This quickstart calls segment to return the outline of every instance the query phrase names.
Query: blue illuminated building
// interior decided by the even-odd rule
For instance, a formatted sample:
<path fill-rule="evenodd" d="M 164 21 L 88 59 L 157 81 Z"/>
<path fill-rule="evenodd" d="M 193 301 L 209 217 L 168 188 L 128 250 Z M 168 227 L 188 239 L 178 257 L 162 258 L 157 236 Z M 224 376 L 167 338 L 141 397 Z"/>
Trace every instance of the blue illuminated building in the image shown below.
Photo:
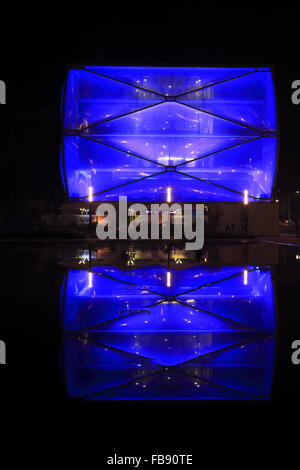
<path fill-rule="evenodd" d="M 125 195 L 132 201 L 166 201 L 167 188 L 171 188 L 173 201 L 212 202 L 242 201 L 245 189 L 249 195 L 249 202 L 272 200 L 277 161 L 277 149 L 278 145 L 274 88 L 271 69 L 267 68 L 171 67 L 143 67 L 88 66 L 78 69 L 70 69 L 65 83 L 62 100 L 63 139 L 61 153 L 61 169 L 66 193 L 71 200 L 87 200 L 92 193 L 93 200 L 118 200 L 118 196 Z"/>
<path fill-rule="evenodd" d="M 61 319 L 64 335 L 62 354 L 62 367 L 69 397 L 80 397 L 86 400 L 142 399 L 234 399 L 241 400 L 266 399 L 270 396 L 275 356 L 275 333 L 276 327 L 275 302 L 270 267 L 234 266 L 218 267 L 194 266 L 183 269 L 178 269 L 162 266 L 150 266 L 124 269 L 105 265 L 92 267 L 90 271 L 70 268 L 64 282 L 61 301 Z"/>

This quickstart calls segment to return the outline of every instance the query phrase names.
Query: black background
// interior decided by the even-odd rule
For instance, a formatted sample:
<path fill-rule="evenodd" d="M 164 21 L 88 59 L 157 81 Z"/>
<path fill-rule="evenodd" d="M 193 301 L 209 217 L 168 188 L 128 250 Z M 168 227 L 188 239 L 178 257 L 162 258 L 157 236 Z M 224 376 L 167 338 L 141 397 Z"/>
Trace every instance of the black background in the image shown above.
<path fill-rule="evenodd" d="M 214 3 L 204 7 L 189 3 L 179 5 L 132 4 L 95 7 L 89 3 L 56 10 L 45 4 L 42 13 L 15 6 L 1 16 L 1 47 L 0 78 L 7 84 L 7 105 L 0 107 L 1 129 L 1 215 L 22 217 L 28 199 L 46 200 L 49 208 L 54 211 L 64 199 L 59 167 L 60 120 L 59 113 L 61 91 L 68 65 L 99 63 L 107 64 L 224 65 L 270 65 L 274 67 L 280 118 L 280 152 L 278 186 L 282 192 L 298 186 L 300 167 L 300 137 L 299 126 L 300 108 L 291 103 L 291 82 L 300 78 L 299 45 L 299 10 L 294 7 L 266 8 L 249 3 L 243 7 L 221 7 Z M 282 301 L 278 368 L 281 379 L 272 402 L 254 405 L 234 404 L 153 403 L 85 405 L 68 400 L 60 380 L 58 355 L 59 333 L 58 302 L 64 270 L 58 273 L 56 263 L 39 263 L 35 251 L 1 247 L 2 299 L 0 337 L 8 343 L 8 365 L 1 368 L 2 406 L 5 416 L 3 434 L 15 448 L 10 457 L 36 462 L 43 466 L 50 461 L 57 467 L 61 459 L 61 450 L 70 459 L 89 465 L 104 467 L 104 457 L 116 452 L 126 455 L 140 455 L 143 447 L 149 454 L 172 449 L 184 453 L 194 453 L 199 468 L 207 456 L 213 465 L 219 458 L 243 466 L 251 459 L 257 461 L 263 452 L 268 456 L 277 452 L 265 440 L 271 436 L 292 436 L 296 432 L 299 418 L 299 378 L 290 362 L 290 343 L 300 337 L 297 280 L 293 275 L 294 267 L 285 266 L 278 294 Z M 42 450 L 42 460 L 38 460 L 38 450 Z M 289 290 L 295 293 L 289 302 Z"/>
<path fill-rule="evenodd" d="M 6 140 L 5 158 L 1 158 L 1 188 L 3 192 L 0 203 L 6 211 L 14 212 L 16 208 L 22 213 L 25 198 L 43 199 L 48 201 L 50 208 L 54 210 L 64 198 L 59 166 L 60 122 L 59 110 L 61 93 L 68 66 L 80 64 L 102 64 L 231 65 L 270 65 L 274 67 L 279 113 L 280 135 L 280 154 L 278 180 L 278 187 L 283 193 L 289 188 L 299 187 L 300 159 L 300 134 L 298 130 L 300 107 L 291 103 L 291 83 L 300 78 L 299 47 L 299 17 L 300 7 L 257 9 L 254 4 L 236 8 L 209 6 L 165 7 L 144 4 L 112 9 L 104 6 L 99 9 L 88 8 L 72 9 L 48 10 L 42 15 L 24 10 L 23 14 L 16 7 L 16 13 L 1 17 L 1 79 L 7 82 L 7 106 L 0 108 L 2 135 L 2 146 Z"/>

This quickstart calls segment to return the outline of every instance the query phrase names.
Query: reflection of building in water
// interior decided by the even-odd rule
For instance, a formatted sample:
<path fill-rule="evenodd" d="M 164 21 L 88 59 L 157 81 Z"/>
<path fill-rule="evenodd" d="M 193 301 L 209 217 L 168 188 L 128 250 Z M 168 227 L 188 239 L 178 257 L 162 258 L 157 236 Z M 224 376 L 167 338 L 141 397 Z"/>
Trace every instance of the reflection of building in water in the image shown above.
<path fill-rule="evenodd" d="M 161 243 L 150 249 L 147 243 L 143 243 L 139 242 L 134 244 L 120 243 L 113 245 L 106 243 L 99 244 L 95 243 L 91 243 L 89 248 L 83 247 L 69 246 L 67 252 L 65 249 L 58 251 L 57 257 L 61 259 L 61 263 L 69 268 L 76 269 L 81 268 L 86 269 L 91 262 L 94 266 L 106 264 L 112 264 L 120 268 L 123 268 L 130 265 L 139 266 L 145 266 L 154 264 L 167 266 L 170 263 L 177 264 L 176 269 L 185 269 L 188 267 L 202 265 L 212 266 L 233 265 L 278 265 L 278 245 L 274 244 L 256 243 L 240 243 L 206 244 L 202 250 L 196 251 L 180 249 Z M 131 259 L 134 260 L 134 264 L 127 262 Z"/>
<path fill-rule="evenodd" d="M 64 332 L 63 353 L 63 368 L 69 396 L 95 400 L 114 399 L 239 399 L 268 398 L 270 394 L 275 352 L 275 305 L 271 269 L 252 265 L 217 267 L 195 264 L 184 268 L 185 259 L 178 254 L 164 266 L 134 265 L 119 267 L 107 264 L 84 266 L 68 270 L 62 291 L 61 306 L 61 320 Z M 176 264 L 177 259 L 183 260 L 183 264 Z"/>

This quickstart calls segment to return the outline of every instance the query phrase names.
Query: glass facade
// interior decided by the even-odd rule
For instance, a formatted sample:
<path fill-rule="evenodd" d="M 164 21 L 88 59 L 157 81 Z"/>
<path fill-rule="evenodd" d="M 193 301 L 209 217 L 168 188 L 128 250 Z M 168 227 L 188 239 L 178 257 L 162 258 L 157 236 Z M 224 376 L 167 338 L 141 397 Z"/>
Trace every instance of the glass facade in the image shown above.
<path fill-rule="evenodd" d="M 176 67 L 88 67 L 69 70 L 63 94 L 62 115 L 64 134 L 61 156 L 62 175 L 66 192 L 70 198 L 87 200 L 92 191 L 94 200 L 117 200 L 119 195 L 127 195 L 131 201 L 166 201 L 167 188 L 172 187 L 173 201 L 242 201 L 244 190 L 248 191 L 249 201 L 270 200 L 274 183 L 277 155 L 276 109 L 272 73 L 270 69 L 254 68 Z"/>

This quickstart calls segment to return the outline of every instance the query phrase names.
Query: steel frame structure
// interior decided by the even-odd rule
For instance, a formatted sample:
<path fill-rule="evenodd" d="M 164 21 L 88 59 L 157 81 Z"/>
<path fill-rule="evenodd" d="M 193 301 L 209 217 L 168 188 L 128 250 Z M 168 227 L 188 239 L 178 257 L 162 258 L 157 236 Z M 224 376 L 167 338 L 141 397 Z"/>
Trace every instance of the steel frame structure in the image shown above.
<path fill-rule="evenodd" d="M 88 198 L 87 194 L 83 196 L 70 196 L 68 186 L 65 160 L 64 137 L 69 136 L 74 136 L 94 142 L 100 146 L 110 148 L 131 156 L 153 163 L 161 167 L 162 171 L 158 172 L 110 187 L 100 191 L 93 192 L 92 196 L 97 197 L 112 190 L 116 189 L 159 175 L 172 171 L 176 174 L 189 177 L 199 181 L 231 192 L 243 196 L 243 192 L 228 187 L 181 171 L 181 167 L 187 163 L 185 162 L 173 165 L 164 164 L 129 150 L 125 150 L 110 144 L 98 141 L 84 134 L 84 132 L 96 126 L 116 120 L 151 108 L 157 107 L 163 103 L 174 102 L 186 107 L 243 127 L 252 130 L 259 134 L 257 137 L 211 152 L 189 160 L 188 163 L 197 161 L 241 146 L 268 137 L 277 137 L 277 145 L 276 158 L 271 197 L 257 197 L 251 194 L 248 195 L 250 201 L 273 201 L 278 169 L 279 147 L 278 104 L 275 92 L 276 120 L 276 131 L 262 130 L 254 126 L 231 119 L 208 111 L 199 107 L 195 107 L 191 105 L 178 100 L 185 95 L 209 88 L 260 72 L 271 71 L 274 86 L 274 76 L 272 68 L 269 66 L 263 68 L 253 67 L 256 69 L 227 79 L 207 84 L 182 93 L 171 95 L 160 93 L 156 90 L 135 84 L 91 70 L 92 66 L 77 66 L 75 67 L 69 67 L 69 71 L 74 70 L 88 71 L 92 74 L 135 88 L 148 93 L 152 93 L 161 98 L 160 102 L 109 118 L 101 120 L 80 129 L 73 129 L 65 128 L 64 124 L 65 120 L 65 108 L 66 92 L 68 84 L 68 77 L 65 82 L 63 88 L 61 107 L 61 120 L 62 124 L 61 143 L 61 156 L 62 176 L 67 199 L 75 201 L 80 200 L 84 201 Z M 208 198 L 205 202 L 209 202 Z"/>

